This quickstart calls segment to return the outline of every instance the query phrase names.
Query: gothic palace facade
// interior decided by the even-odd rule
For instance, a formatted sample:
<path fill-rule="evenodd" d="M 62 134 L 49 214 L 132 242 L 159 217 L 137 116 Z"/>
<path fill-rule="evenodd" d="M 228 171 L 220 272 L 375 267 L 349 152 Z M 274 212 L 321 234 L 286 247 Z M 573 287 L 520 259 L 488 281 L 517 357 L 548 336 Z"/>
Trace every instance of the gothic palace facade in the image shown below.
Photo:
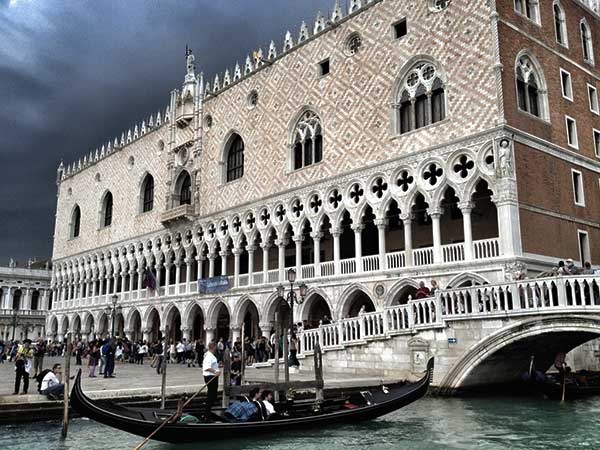
<path fill-rule="evenodd" d="M 187 56 L 187 73 L 181 88 L 172 92 L 168 107 L 75 162 L 58 168 L 58 194 L 53 256 L 53 305 L 47 319 L 47 338 L 61 340 L 67 331 L 86 337 L 110 331 L 106 307 L 116 295 L 122 308 L 115 318 L 118 333 L 137 339 L 156 339 L 169 326 L 175 337 L 211 339 L 239 335 L 242 323 L 248 336 L 271 332 L 278 308 L 282 319 L 289 313 L 276 296 L 276 287 L 285 281 L 287 268 L 293 267 L 309 291 L 293 315 L 315 327 L 325 315 L 335 319 L 356 315 L 364 304 L 367 311 L 409 301 L 420 281 L 436 280 L 442 289 L 464 285 L 501 282 L 527 268 L 531 277 L 568 257 L 600 265 L 600 108 L 598 100 L 600 54 L 598 0 L 350 0 L 344 12 L 337 1 L 329 18 L 319 13 L 314 23 L 301 25 L 299 34 L 287 32 L 285 39 L 209 80 L 196 71 L 193 54 Z M 200 294 L 196 280 L 226 275 L 231 287 L 220 294 Z M 146 290 L 143 282 L 146 267 L 156 274 L 157 290 Z"/>

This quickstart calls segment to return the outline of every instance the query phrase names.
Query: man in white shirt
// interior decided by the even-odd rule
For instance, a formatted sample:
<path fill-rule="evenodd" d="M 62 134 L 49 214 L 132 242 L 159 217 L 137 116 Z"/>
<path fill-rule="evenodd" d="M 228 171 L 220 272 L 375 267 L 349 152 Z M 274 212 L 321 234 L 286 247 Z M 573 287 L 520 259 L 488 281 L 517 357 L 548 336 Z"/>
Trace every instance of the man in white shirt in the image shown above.
<path fill-rule="evenodd" d="M 183 362 L 183 358 L 185 350 L 185 345 L 183 342 L 179 341 L 177 344 L 176 348 L 177 354 L 177 363 L 180 364 Z"/>
<path fill-rule="evenodd" d="M 205 420 L 208 422 L 212 422 L 211 409 L 216 399 L 217 395 L 219 370 L 219 365 L 216 356 L 217 347 L 213 341 L 208 344 L 208 351 L 205 353 L 203 361 L 203 374 L 205 383 L 207 383 L 207 390 L 208 388 L 205 412 Z"/>
<path fill-rule="evenodd" d="M 58 378 L 62 372 L 61 365 L 57 363 L 53 366 L 52 370 L 47 373 L 42 380 L 40 388 L 40 393 L 48 396 L 48 398 L 55 400 L 62 398 L 64 391 L 64 384 L 61 384 Z"/>

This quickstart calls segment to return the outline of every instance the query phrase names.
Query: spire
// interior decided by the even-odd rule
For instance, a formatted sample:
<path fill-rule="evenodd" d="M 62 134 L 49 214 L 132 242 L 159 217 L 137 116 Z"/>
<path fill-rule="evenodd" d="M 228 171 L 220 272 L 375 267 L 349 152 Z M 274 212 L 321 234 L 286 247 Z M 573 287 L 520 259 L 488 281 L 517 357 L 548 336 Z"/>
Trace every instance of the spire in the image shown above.
<path fill-rule="evenodd" d="M 205 94 L 206 95 L 210 94 L 211 92 L 210 82 L 207 81 L 206 83 Z"/>
<path fill-rule="evenodd" d="M 238 61 L 236 64 L 234 71 L 234 76 L 233 78 L 235 82 L 241 78 L 241 69 Z"/>
<path fill-rule="evenodd" d="M 154 123 L 153 116 L 152 114 L 149 119 L 149 120 L 148 124 L 149 128 L 153 128 L 154 127 Z"/>
<path fill-rule="evenodd" d="M 351 0 L 350 3 L 349 9 L 349 13 L 352 13 L 362 7 L 362 3 L 361 0 Z"/>
<path fill-rule="evenodd" d="M 268 59 L 272 60 L 272 59 L 276 58 L 277 54 L 277 51 L 276 46 L 274 41 L 272 40 L 270 44 L 268 55 Z"/>
<path fill-rule="evenodd" d="M 156 121 L 156 125 L 157 127 L 161 125 L 162 121 L 161 119 L 161 115 L 160 110 L 157 114 Z"/>
<path fill-rule="evenodd" d="M 137 139 L 139 136 L 138 126 L 139 125 L 135 124 L 133 135 L 133 139 Z"/>
<path fill-rule="evenodd" d="M 146 134 L 146 125 L 145 120 L 143 120 L 141 126 L 141 134 L 142 136 Z"/>
<path fill-rule="evenodd" d="M 332 22 L 336 22 L 340 20 L 343 16 L 342 15 L 342 11 L 341 9 L 339 0 L 335 0 L 334 9 L 332 14 L 331 19 Z"/>
<path fill-rule="evenodd" d="M 224 87 L 228 86 L 231 82 L 231 79 L 229 69 L 226 69 L 224 76 L 223 84 L 223 88 Z"/>
<path fill-rule="evenodd" d="M 321 11 L 319 11 L 315 22 L 313 34 L 316 34 L 324 30 L 326 26 L 326 22 L 324 17 Z"/>
<path fill-rule="evenodd" d="M 214 83 L 213 85 L 213 89 L 215 92 L 219 90 L 220 88 L 220 84 L 219 77 L 218 73 L 215 77 Z"/>
<path fill-rule="evenodd" d="M 101 159 L 105 157 L 106 153 L 105 152 L 105 148 L 104 144 L 101 148 L 100 157 Z"/>
<path fill-rule="evenodd" d="M 305 21 L 303 21 L 301 25 L 299 36 L 298 43 L 300 43 L 308 39 L 309 35 L 308 30 L 308 28 Z"/>
<path fill-rule="evenodd" d="M 96 149 L 94 157 L 94 162 L 98 161 L 99 157 L 99 153 L 98 149 Z"/>
<path fill-rule="evenodd" d="M 168 122 L 170 119 L 170 108 L 171 107 L 167 106 L 165 112 L 164 118 L 165 122 Z"/>
<path fill-rule="evenodd" d="M 264 65 L 264 60 L 263 62 L 264 56 L 262 48 L 259 48 L 255 55 L 255 67 L 257 67 L 257 68 L 263 65 Z"/>
<path fill-rule="evenodd" d="M 204 91 L 204 76 L 203 72 L 201 72 L 198 77 L 199 91 L 201 97 Z"/>
<path fill-rule="evenodd" d="M 125 145 L 126 141 L 125 140 L 125 135 L 123 132 L 121 136 L 120 145 L 121 147 Z"/>
<path fill-rule="evenodd" d="M 126 137 L 126 142 L 129 143 L 132 141 L 132 133 L 131 129 L 128 129 L 127 138 Z"/>
<path fill-rule="evenodd" d="M 244 72 L 245 75 L 249 74 L 253 69 L 252 61 L 249 55 L 247 55 Z"/>
<path fill-rule="evenodd" d="M 119 138 L 115 137 L 113 145 L 113 149 L 114 147 L 115 149 L 119 147 L 119 144 L 118 139 Z"/>
<path fill-rule="evenodd" d="M 293 47 L 293 41 L 292 36 L 289 30 L 286 32 L 283 50 L 285 52 L 289 50 Z"/>

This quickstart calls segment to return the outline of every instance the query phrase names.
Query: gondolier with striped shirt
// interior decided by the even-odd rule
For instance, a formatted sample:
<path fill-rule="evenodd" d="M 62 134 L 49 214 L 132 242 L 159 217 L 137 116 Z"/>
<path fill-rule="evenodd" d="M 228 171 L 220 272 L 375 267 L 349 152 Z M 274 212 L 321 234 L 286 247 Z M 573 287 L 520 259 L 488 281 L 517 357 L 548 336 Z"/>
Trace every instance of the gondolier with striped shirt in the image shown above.
<path fill-rule="evenodd" d="M 204 381 L 208 384 L 207 389 L 207 396 L 205 414 L 205 420 L 208 422 L 212 422 L 211 409 L 217 397 L 218 380 L 219 370 L 219 365 L 216 356 L 216 346 L 215 342 L 210 342 L 208 345 L 208 350 L 204 356 L 203 363 L 203 371 Z"/>

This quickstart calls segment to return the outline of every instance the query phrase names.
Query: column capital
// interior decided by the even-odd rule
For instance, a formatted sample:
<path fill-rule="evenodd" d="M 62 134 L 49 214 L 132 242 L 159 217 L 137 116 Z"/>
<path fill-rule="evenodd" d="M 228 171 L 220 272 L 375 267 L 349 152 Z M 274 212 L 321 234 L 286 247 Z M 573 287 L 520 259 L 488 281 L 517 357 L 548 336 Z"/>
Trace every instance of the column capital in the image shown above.
<path fill-rule="evenodd" d="M 184 261 L 184 262 L 188 265 L 193 263 L 194 259 L 193 257 L 186 257 Z"/>
<path fill-rule="evenodd" d="M 399 216 L 401 220 L 405 223 L 411 223 L 414 218 L 413 214 L 409 212 L 410 213 L 401 213 Z"/>
<path fill-rule="evenodd" d="M 241 326 L 231 326 L 231 331 L 234 332 L 238 332 L 238 334 L 241 330 Z"/>
<path fill-rule="evenodd" d="M 241 248 L 234 248 L 232 251 L 233 255 L 237 257 L 241 255 L 243 253 L 243 249 Z"/>
<path fill-rule="evenodd" d="M 218 255 L 215 253 L 210 253 L 208 254 L 208 258 L 210 261 L 214 261 Z"/>
<path fill-rule="evenodd" d="M 248 253 L 252 253 L 257 250 L 257 246 L 253 245 L 248 245 L 247 247 L 246 245 L 246 250 Z"/>
<path fill-rule="evenodd" d="M 361 224 L 353 224 L 351 227 L 352 230 L 356 233 L 361 233 L 364 229 L 365 228 L 364 224 L 360 223 Z"/>
<path fill-rule="evenodd" d="M 267 250 L 272 246 L 270 242 L 261 242 L 260 246 L 263 250 Z"/>
<path fill-rule="evenodd" d="M 461 201 L 463 202 L 459 202 L 457 206 L 463 213 L 467 213 L 471 212 L 474 208 L 475 206 L 474 202 L 470 201 Z"/>
<path fill-rule="evenodd" d="M 323 233 L 321 232 L 314 232 L 312 233 L 311 234 L 311 238 L 316 241 L 318 241 L 322 239 L 323 237 Z"/>
<path fill-rule="evenodd" d="M 342 233 L 342 230 L 339 228 L 332 228 L 330 232 L 332 236 L 336 237 L 340 237 Z"/>
<path fill-rule="evenodd" d="M 271 329 L 272 327 L 273 329 L 273 322 L 271 321 L 266 321 L 268 322 L 263 322 L 259 323 L 259 327 L 262 333 L 269 333 Z"/>
<path fill-rule="evenodd" d="M 379 228 L 385 228 L 388 226 L 388 222 L 389 222 L 387 218 L 379 218 L 381 219 L 376 219 L 374 220 L 374 224 Z"/>
<path fill-rule="evenodd" d="M 275 239 L 275 244 L 279 247 L 285 247 L 288 243 L 289 241 L 286 239 L 277 239 L 276 241 Z"/>
<path fill-rule="evenodd" d="M 304 236 L 295 236 L 294 235 L 293 240 L 295 243 L 302 242 L 304 241 Z"/>
<path fill-rule="evenodd" d="M 432 207 L 434 208 L 429 208 L 427 209 L 427 213 L 432 219 L 439 218 L 443 215 L 444 211 L 443 208 L 439 207 Z"/>
<path fill-rule="evenodd" d="M 219 257 L 220 255 L 223 259 L 223 257 L 227 257 L 229 254 L 229 252 L 225 250 L 226 251 L 223 251 L 219 252 Z"/>

